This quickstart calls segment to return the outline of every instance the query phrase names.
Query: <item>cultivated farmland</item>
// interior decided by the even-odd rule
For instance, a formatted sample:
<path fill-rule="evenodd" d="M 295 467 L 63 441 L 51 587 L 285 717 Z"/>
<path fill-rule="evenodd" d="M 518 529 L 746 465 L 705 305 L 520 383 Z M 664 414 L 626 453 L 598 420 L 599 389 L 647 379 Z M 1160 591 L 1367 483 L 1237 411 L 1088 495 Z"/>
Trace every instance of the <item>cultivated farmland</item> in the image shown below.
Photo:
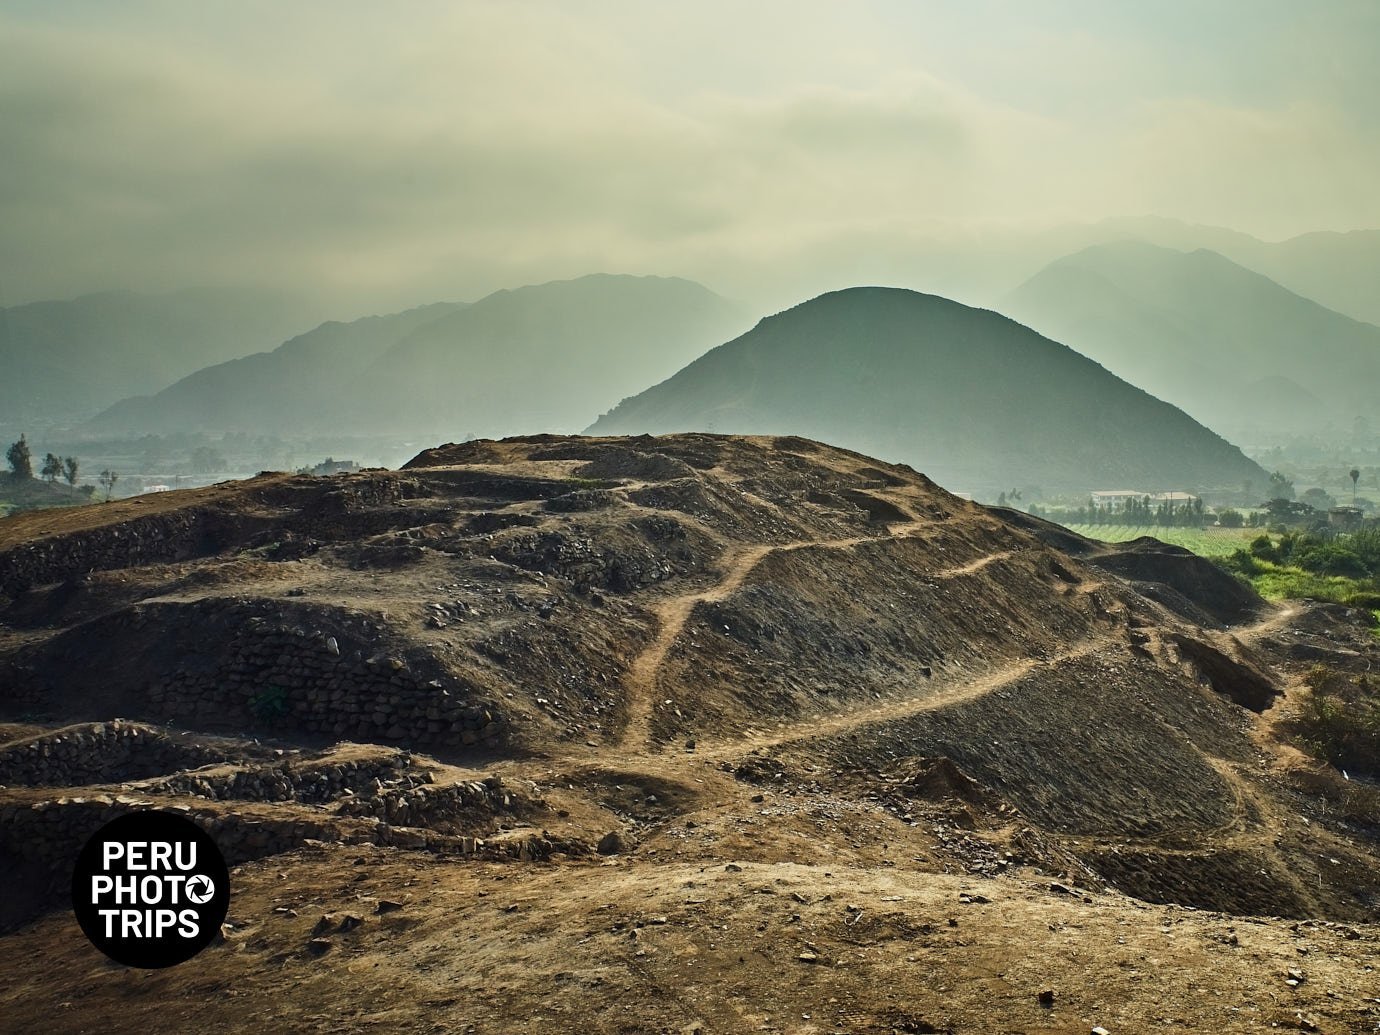
<path fill-rule="evenodd" d="M 1091 524 L 1072 524 L 1065 527 L 1084 536 L 1106 542 L 1124 542 L 1148 535 L 1163 542 L 1183 547 L 1205 557 L 1228 556 L 1236 549 L 1247 547 L 1252 540 L 1263 533 L 1263 528 L 1225 528 L 1215 527 L 1201 528 Z"/>

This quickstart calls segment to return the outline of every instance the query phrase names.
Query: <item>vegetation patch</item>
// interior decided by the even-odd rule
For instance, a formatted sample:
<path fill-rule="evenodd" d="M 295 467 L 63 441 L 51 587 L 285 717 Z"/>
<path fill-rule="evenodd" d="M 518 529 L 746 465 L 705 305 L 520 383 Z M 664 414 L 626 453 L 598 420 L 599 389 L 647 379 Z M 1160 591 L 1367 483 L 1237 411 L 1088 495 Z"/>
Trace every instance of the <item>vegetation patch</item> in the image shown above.
<path fill-rule="evenodd" d="M 1230 555 L 1234 550 L 1244 548 L 1260 531 L 1256 529 L 1211 527 L 1207 528 L 1124 524 L 1116 525 L 1083 523 L 1065 525 L 1072 531 L 1089 538 L 1111 543 L 1126 542 L 1143 537 L 1152 537 L 1171 545 L 1180 546 L 1202 556 L 1211 558 Z"/>
<path fill-rule="evenodd" d="M 1299 712 L 1289 723 L 1291 735 L 1301 749 L 1341 769 L 1367 776 L 1380 776 L 1380 681 L 1367 674 L 1355 676 L 1324 666 L 1316 666 L 1304 678 L 1309 692 L 1303 696 Z"/>
<path fill-rule="evenodd" d="M 1245 549 L 1237 549 L 1218 561 L 1228 570 L 1247 579 L 1262 596 L 1273 600 L 1309 598 L 1323 600 L 1372 611 L 1380 609 L 1380 529 L 1366 528 L 1352 533 L 1334 534 L 1323 531 L 1307 532 L 1286 532 L 1275 538 L 1267 534 L 1257 535 Z"/>

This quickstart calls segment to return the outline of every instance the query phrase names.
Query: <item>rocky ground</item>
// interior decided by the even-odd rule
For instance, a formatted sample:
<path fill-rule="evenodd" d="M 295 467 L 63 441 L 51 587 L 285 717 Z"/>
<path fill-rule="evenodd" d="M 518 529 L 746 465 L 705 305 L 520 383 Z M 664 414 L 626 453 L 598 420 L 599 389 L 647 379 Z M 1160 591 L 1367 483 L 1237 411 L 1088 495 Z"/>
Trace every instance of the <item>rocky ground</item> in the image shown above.
<path fill-rule="evenodd" d="M 316 479 L 285 475 L 0 521 L 0 865 L 10 877 L 0 911 L 0 1006 L 8 1023 L 48 1030 L 186 1029 L 686 1032 L 1148 1031 L 1380 1031 L 1380 793 L 1300 754 L 1282 732 L 1307 664 L 1364 670 L 1377 655 L 1364 615 L 1322 604 L 1272 608 L 1206 562 L 1152 541 L 1104 547 L 1014 512 L 985 509 L 950 496 L 911 470 L 802 440 L 683 436 L 613 439 L 539 437 L 429 449 L 401 470 Z M 77 848 L 107 817 L 147 805 L 182 808 L 213 832 L 235 869 L 225 937 L 187 965 L 147 974 L 109 964 L 78 932 L 63 894 Z"/>

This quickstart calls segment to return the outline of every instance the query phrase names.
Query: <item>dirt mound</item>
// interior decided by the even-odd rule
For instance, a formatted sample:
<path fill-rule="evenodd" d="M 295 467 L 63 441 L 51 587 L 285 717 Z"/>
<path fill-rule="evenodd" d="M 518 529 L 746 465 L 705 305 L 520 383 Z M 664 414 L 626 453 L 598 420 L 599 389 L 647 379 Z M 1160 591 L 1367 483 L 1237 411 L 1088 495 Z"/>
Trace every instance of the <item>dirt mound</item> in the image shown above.
<path fill-rule="evenodd" d="M 1086 558 L 1089 562 L 1127 578 L 1143 582 L 1162 583 L 1223 624 L 1233 625 L 1258 617 L 1264 610 L 1263 601 L 1252 588 L 1208 560 L 1181 548 L 1168 545 L 1146 536 L 1126 544 L 1118 544 Z"/>
<path fill-rule="evenodd" d="M 121 809 L 184 804 L 223 839 L 236 862 L 278 856 L 268 868 L 237 871 L 250 903 L 242 973 L 296 959 L 280 907 L 317 909 L 322 888 L 274 898 L 277 872 L 354 887 L 356 857 L 385 872 L 400 851 L 437 863 L 435 910 L 454 908 L 445 887 L 504 880 L 468 930 L 487 939 L 528 914 L 557 915 L 548 887 L 603 894 L 634 916 L 611 933 L 652 953 L 659 929 L 716 915 L 714 941 L 786 999 L 776 967 L 811 967 L 875 944 L 957 945 L 974 910 L 1003 895 L 1042 932 L 1053 885 L 1081 909 L 1098 898 L 1135 917 L 1139 899 L 1230 912 L 1362 922 L 1380 917 L 1380 828 L 1361 820 L 1365 800 L 1340 774 L 1299 777 L 1298 756 L 1276 741 L 1274 701 L 1300 676 L 1299 651 L 1328 651 L 1370 665 L 1377 643 L 1358 614 L 1307 605 L 1275 612 L 1211 566 L 1154 542 L 1113 548 L 951 496 L 911 470 L 802 440 L 696 435 L 608 440 L 544 436 L 438 447 L 399 470 L 321 479 L 276 476 L 207 491 L 161 493 L 152 510 L 112 504 L 20 536 L 0 522 L 0 567 L 14 592 L 0 613 L 0 715 L 13 742 L 0 746 L 0 857 L 20 878 L 57 890 L 75 844 Z M 942 886 L 947 874 L 964 876 L 943 908 L 879 904 Z M 47 922 L 0 940 L 4 960 L 50 942 Z M 591 926 L 543 930 L 556 954 L 581 952 Z M 644 883 L 663 871 L 682 874 L 674 904 Z M 800 928 L 829 895 L 838 917 Z M 312 959 L 335 989 L 339 954 Z M 436 953 L 454 952 L 454 923 L 434 936 Z M 769 906 L 758 933 L 732 920 Z M 556 1026 L 609 1028 L 592 1013 Z M 880 1032 L 905 1010 L 866 1014 Z M 784 865 L 809 869 L 810 880 L 786 884 Z M 635 1030 L 665 1026 L 636 1010 Z"/>
<path fill-rule="evenodd" d="M 1110 544 L 1089 539 L 1051 522 L 1010 508 L 991 508 L 1012 526 L 1028 531 L 1050 547 L 1134 581 L 1143 592 L 1194 624 L 1232 625 L 1259 617 L 1265 609 L 1265 601 L 1248 585 L 1191 551 L 1144 536 L 1128 542 Z"/>
<path fill-rule="evenodd" d="M 907 762 L 896 772 L 890 775 L 890 780 L 900 793 L 906 796 L 935 801 L 956 800 L 973 805 L 991 806 L 994 802 L 992 794 L 985 788 L 966 774 L 951 760 L 942 756 L 937 758 L 925 758 Z"/>
<path fill-rule="evenodd" d="M 1081 558 L 1089 557 L 1101 552 L 1105 545 L 1082 536 L 1060 525 L 1015 509 L 1002 507 L 990 507 L 991 511 L 1012 526 L 1029 532 L 1047 545 L 1071 556 Z"/>

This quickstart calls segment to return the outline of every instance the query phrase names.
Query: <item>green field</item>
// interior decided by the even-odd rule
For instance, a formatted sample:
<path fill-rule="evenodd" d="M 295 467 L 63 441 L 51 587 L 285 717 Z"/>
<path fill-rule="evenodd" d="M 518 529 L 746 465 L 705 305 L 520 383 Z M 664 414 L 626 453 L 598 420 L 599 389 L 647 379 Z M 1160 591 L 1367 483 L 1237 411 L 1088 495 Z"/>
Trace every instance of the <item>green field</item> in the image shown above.
<path fill-rule="evenodd" d="M 1273 601 L 1308 598 L 1365 607 L 1367 603 L 1357 603 L 1357 595 L 1380 593 L 1380 579 L 1361 579 L 1315 573 L 1293 566 L 1276 564 L 1256 558 L 1247 572 L 1238 572 L 1265 598 Z M 1107 542 L 1124 542 L 1144 535 L 1186 548 L 1204 557 L 1227 558 L 1239 549 L 1248 549 L 1250 543 L 1265 531 L 1258 528 L 1164 528 L 1149 526 L 1072 524 L 1065 527 L 1086 537 Z M 1380 639 L 1380 610 L 1373 610 L 1376 620 L 1375 635 Z M 1237 570 L 1236 564 L 1228 564 L 1228 569 Z"/>
<path fill-rule="evenodd" d="M 1122 542 L 1148 535 L 1163 542 L 1183 547 L 1205 557 L 1228 556 L 1236 549 L 1248 547 L 1249 543 L 1262 533 L 1263 529 L 1210 527 L 1202 529 L 1179 527 L 1074 524 L 1066 527 L 1086 537 L 1107 542 Z"/>

